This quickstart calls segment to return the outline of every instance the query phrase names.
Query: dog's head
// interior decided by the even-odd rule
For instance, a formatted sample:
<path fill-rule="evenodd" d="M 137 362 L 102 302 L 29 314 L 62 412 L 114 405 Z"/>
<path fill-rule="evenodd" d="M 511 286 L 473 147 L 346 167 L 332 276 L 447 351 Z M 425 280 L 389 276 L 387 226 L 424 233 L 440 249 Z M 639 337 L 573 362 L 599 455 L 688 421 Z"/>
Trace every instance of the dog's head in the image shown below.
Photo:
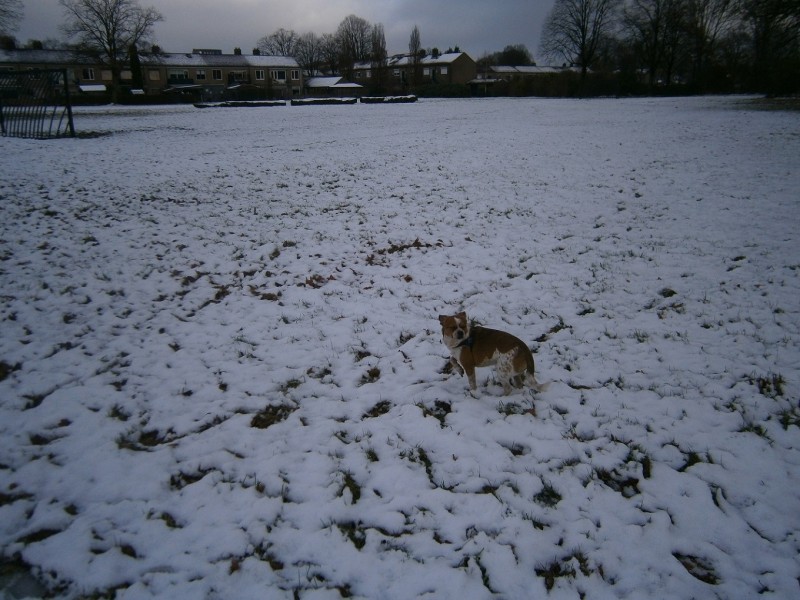
<path fill-rule="evenodd" d="M 463 311 L 453 316 L 440 315 L 439 320 L 442 326 L 442 331 L 443 341 L 448 348 L 456 348 L 468 338 L 470 333 L 470 327 L 466 312 Z"/>

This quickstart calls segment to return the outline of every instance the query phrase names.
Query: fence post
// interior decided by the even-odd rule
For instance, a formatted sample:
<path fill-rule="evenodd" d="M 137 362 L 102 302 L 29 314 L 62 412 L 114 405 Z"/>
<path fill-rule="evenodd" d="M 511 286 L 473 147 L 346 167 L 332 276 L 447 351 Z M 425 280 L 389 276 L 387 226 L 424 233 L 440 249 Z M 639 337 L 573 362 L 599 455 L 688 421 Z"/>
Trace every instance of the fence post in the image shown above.
<path fill-rule="evenodd" d="M 69 91 L 68 73 L 66 69 L 62 69 L 62 74 L 64 89 L 64 95 L 68 119 L 68 125 L 71 138 L 76 136 L 73 119 L 73 116 Z"/>

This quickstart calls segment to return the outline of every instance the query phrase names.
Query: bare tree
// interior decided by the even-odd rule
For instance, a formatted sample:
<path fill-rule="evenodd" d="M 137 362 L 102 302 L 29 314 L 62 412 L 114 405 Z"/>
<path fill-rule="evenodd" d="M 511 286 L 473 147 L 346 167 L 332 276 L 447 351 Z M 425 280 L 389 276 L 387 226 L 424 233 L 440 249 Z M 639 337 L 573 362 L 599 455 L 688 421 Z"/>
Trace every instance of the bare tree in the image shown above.
<path fill-rule="evenodd" d="M 23 15 L 23 9 L 21 0 L 0 0 L 0 34 L 9 34 L 17 29 L 20 21 Z"/>
<path fill-rule="evenodd" d="M 690 49 L 692 56 L 692 80 L 698 88 L 702 88 L 705 77 L 717 42 L 730 26 L 735 15 L 735 0 L 686 0 L 686 29 L 689 37 Z"/>
<path fill-rule="evenodd" d="M 420 76 L 420 65 L 423 51 L 422 48 L 420 31 L 417 25 L 414 25 L 409 40 L 409 57 L 411 65 L 411 83 L 414 88 L 419 84 Z"/>
<path fill-rule="evenodd" d="M 371 27 L 368 21 L 355 15 L 349 15 L 340 23 L 336 34 L 339 42 L 340 56 L 340 66 L 347 78 L 352 76 L 353 67 L 355 63 L 369 60 L 371 47 Z"/>
<path fill-rule="evenodd" d="M 540 46 L 540 53 L 554 58 L 563 58 L 567 63 L 579 66 L 583 80 L 600 55 L 601 45 L 610 36 L 614 23 L 614 18 L 621 0 L 557 0 L 543 25 L 542 40 Z"/>
<path fill-rule="evenodd" d="M 310 32 L 300 36 L 297 40 L 294 56 L 306 76 L 313 76 L 318 70 L 324 58 L 323 45 L 323 39 L 312 32 Z"/>
<path fill-rule="evenodd" d="M 782 93 L 796 93 L 800 84 L 800 9 L 800 0 L 741 0 L 739 8 L 752 40 L 753 54 L 753 83 L 758 90 L 771 95 Z"/>
<path fill-rule="evenodd" d="M 58 0 L 65 11 L 66 19 L 63 29 L 68 38 L 77 38 L 80 51 L 90 54 L 110 69 L 112 76 L 112 99 L 116 102 L 119 98 L 120 75 L 130 47 L 139 45 L 149 38 L 156 23 L 163 21 L 163 16 L 154 8 L 142 8 L 136 0 Z"/>
<path fill-rule="evenodd" d="M 630 39 L 640 64 L 647 69 L 649 84 L 654 86 L 659 70 L 667 73 L 668 83 L 675 58 L 676 40 L 681 32 L 681 21 L 679 16 L 684 0 L 630 0 L 624 9 L 623 26 Z"/>
<path fill-rule="evenodd" d="M 387 52 L 384 28 L 382 24 L 377 24 L 373 26 L 371 36 L 371 65 L 373 85 L 374 91 L 380 93 L 384 91 L 386 81 L 388 53 Z"/>
<path fill-rule="evenodd" d="M 338 37 L 334 34 L 327 33 L 329 34 L 323 34 L 321 38 L 321 48 L 322 62 L 326 65 L 329 72 L 331 73 L 335 73 L 339 71 L 340 59 L 340 45 Z"/>
<path fill-rule="evenodd" d="M 517 44 L 515 45 L 508 45 L 499 53 L 498 64 L 512 66 L 526 66 L 535 64 L 532 54 L 524 44 Z"/>
<path fill-rule="evenodd" d="M 297 44 L 299 39 L 296 31 L 281 28 L 268 36 L 262 37 L 258 42 L 257 47 L 264 53 L 268 55 L 294 57 L 296 52 Z"/>

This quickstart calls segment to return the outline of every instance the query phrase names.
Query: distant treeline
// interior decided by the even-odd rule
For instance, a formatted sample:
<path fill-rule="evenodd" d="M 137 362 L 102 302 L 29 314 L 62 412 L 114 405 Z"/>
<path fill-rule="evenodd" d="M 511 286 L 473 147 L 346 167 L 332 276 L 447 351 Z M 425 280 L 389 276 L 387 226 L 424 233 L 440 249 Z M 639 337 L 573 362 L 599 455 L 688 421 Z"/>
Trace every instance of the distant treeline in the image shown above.
<path fill-rule="evenodd" d="M 800 0 L 557 0 L 542 29 L 541 55 L 576 66 L 582 75 L 575 84 L 570 83 L 571 75 L 565 73 L 556 87 L 562 93 L 564 86 L 578 94 L 703 93 L 760 92 L 769 95 L 788 95 L 800 92 Z M 520 84 L 520 89 L 511 92 L 527 93 L 525 82 Z"/>

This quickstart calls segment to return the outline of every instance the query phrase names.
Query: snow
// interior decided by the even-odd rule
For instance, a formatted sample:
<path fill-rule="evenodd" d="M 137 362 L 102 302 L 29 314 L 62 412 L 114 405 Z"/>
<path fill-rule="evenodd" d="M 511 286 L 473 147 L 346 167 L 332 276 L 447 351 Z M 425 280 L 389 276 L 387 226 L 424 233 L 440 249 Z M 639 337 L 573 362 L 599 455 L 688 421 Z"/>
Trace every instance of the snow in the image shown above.
<path fill-rule="evenodd" d="M 0 542 L 2 554 L 65 597 L 107 593 L 119 598 L 577 598 L 795 598 L 800 586 L 800 409 L 798 397 L 800 354 L 800 120 L 797 113 L 753 110 L 746 97 L 577 101 L 526 99 L 421 100 L 415 104 L 319 106 L 312 109 L 78 108 L 75 127 L 93 137 L 44 141 L 4 139 L 0 162 L 2 319 L 0 323 Z M 463 309 L 485 326 L 508 330 L 532 345 L 546 393 L 503 396 L 489 369 L 479 370 L 479 398 L 470 397 L 465 378 L 448 372 L 437 317 Z"/>

